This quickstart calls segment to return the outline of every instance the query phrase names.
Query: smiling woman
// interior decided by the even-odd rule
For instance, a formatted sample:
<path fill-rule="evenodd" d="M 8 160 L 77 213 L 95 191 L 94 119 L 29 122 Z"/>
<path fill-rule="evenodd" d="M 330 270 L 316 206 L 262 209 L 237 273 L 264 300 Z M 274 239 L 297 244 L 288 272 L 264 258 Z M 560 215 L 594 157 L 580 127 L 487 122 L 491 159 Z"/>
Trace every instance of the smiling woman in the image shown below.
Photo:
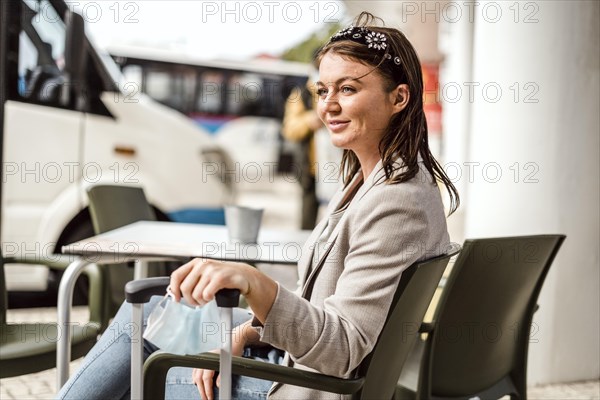
<path fill-rule="evenodd" d="M 293 293 L 248 264 L 196 259 L 182 266 L 171 275 L 170 288 L 177 300 L 184 299 L 188 305 L 201 305 L 213 299 L 217 290 L 236 287 L 245 297 L 254 316 L 239 312 L 232 354 L 248 356 L 263 355 L 266 362 L 278 362 L 287 366 L 343 378 L 355 377 L 359 367 L 377 343 L 402 274 L 412 263 L 446 253 L 450 243 L 437 179 L 443 182 L 452 197 L 452 211 L 458 206 L 458 194 L 429 150 L 422 99 L 423 85 L 419 61 L 412 46 L 400 31 L 373 26 L 374 17 L 364 12 L 356 20 L 357 25 L 335 34 L 319 53 L 318 114 L 329 130 L 333 144 L 344 149 L 343 167 L 344 183 L 333 197 L 326 214 L 307 240 L 298 264 L 299 288 Z M 61 389 L 60 398 L 105 399 L 107 392 L 117 399 L 128 395 L 127 377 L 130 354 L 128 341 L 103 337 L 92 350 L 81 370 Z M 317 390 L 243 377 L 234 377 L 232 394 L 235 399 L 317 399 L 347 398 Z M 196 398 L 213 399 L 218 386 L 214 371 L 182 368 L 169 372 L 166 387 L 167 398 Z M 126 326 L 131 311 L 123 306 L 113 321 L 115 327 Z M 157 349 L 146 342 L 147 355 Z M 200 340 L 200 335 L 188 340 Z M 289 335 L 300 330 L 301 334 Z"/>

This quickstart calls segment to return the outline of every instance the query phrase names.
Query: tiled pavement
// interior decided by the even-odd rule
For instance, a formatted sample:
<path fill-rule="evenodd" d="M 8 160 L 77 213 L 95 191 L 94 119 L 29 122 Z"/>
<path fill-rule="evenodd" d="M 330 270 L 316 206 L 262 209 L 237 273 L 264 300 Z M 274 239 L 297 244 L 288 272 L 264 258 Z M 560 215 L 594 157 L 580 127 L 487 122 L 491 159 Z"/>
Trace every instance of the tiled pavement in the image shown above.
<path fill-rule="evenodd" d="M 0 379 L 0 400 L 52 399 L 56 392 L 56 368 L 40 372 L 16 377 Z M 6 319 L 10 322 L 55 322 L 57 317 L 56 308 L 34 308 L 30 309 L 8 310 Z M 72 320 L 76 322 L 83 323 L 87 322 L 89 317 L 89 313 L 86 306 L 78 306 L 73 308 L 72 315 Z M 78 359 L 71 363 L 71 371 L 75 371 L 82 359 Z"/>

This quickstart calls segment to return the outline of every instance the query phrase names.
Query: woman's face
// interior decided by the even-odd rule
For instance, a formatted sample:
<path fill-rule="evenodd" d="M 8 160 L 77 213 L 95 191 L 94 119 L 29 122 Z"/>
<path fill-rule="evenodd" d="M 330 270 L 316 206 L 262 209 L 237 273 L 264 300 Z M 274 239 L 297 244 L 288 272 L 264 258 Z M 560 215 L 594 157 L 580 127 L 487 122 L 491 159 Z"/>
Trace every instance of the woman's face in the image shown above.
<path fill-rule="evenodd" d="M 354 151 L 359 158 L 368 157 L 379 157 L 378 145 L 393 114 L 399 111 L 396 99 L 397 90 L 389 92 L 385 89 L 385 81 L 377 71 L 370 72 L 374 68 L 345 58 L 331 52 L 324 55 L 320 63 L 317 87 L 319 98 L 317 109 L 318 115 L 328 129 L 330 133 L 332 143 L 337 147 Z"/>

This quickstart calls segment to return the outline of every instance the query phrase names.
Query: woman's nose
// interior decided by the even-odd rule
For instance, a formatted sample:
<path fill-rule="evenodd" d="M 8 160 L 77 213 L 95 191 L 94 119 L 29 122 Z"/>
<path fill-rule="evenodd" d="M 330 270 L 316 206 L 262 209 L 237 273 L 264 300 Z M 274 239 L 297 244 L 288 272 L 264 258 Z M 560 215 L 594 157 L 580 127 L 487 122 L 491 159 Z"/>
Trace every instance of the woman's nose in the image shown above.
<path fill-rule="evenodd" d="M 332 93 L 328 95 L 324 100 L 323 98 L 323 109 L 327 112 L 338 112 L 341 108 L 341 107 L 338 101 L 337 94 Z"/>

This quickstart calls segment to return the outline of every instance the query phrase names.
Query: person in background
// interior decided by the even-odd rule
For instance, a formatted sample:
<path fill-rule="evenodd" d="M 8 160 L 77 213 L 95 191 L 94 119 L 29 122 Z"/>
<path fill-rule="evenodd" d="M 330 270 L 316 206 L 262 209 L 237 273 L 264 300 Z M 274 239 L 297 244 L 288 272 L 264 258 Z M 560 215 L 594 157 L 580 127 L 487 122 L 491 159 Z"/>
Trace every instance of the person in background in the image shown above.
<path fill-rule="evenodd" d="M 315 110 L 316 100 L 314 93 L 314 82 L 309 78 L 305 87 L 295 87 L 286 100 L 282 129 L 282 135 L 286 139 L 300 144 L 300 156 L 295 169 L 299 174 L 299 181 L 302 191 L 301 229 L 313 229 L 316 223 L 319 206 L 319 202 L 317 198 L 315 175 L 316 175 L 315 134 L 323 125 Z"/>

